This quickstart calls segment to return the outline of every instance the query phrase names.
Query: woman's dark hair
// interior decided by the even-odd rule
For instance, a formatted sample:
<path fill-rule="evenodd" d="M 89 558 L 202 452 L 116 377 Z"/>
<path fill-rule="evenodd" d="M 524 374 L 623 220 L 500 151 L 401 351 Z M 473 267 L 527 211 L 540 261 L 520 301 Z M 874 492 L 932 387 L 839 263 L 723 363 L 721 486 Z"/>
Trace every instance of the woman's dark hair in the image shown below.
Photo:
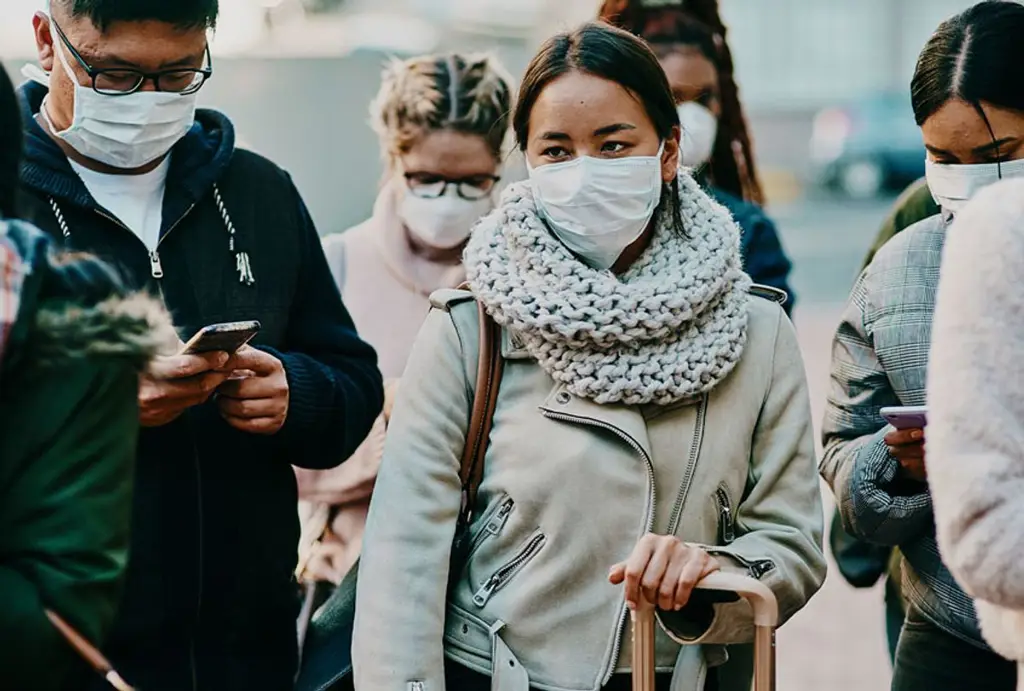
<path fill-rule="evenodd" d="M 911 97 L 916 122 L 920 126 L 951 100 L 959 99 L 974 106 L 988 125 L 980 104 L 986 102 L 998 107 L 1024 111 L 1024 26 L 1024 5 L 1014 1 L 989 0 L 980 3 L 942 23 L 928 41 L 919 57 L 911 85 Z"/>
<path fill-rule="evenodd" d="M 17 218 L 16 207 L 20 163 L 22 152 L 22 128 L 20 112 L 14 88 L 7 72 L 0 65 L 0 218 Z"/>
<path fill-rule="evenodd" d="M 682 47 L 695 48 L 715 66 L 718 73 L 720 97 L 722 109 L 718 135 L 709 165 L 709 177 L 716 186 L 748 201 L 763 205 L 765 199 L 757 172 L 752 142 L 734 74 L 734 62 L 726 39 L 727 29 L 721 18 L 717 0 L 605 0 L 600 13 L 601 19 L 632 33 L 647 41 L 661 58 Z"/>
<path fill-rule="evenodd" d="M 666 141 L 681 124 L 668 81 L 656 57 L 647 45 L 631 34 L 606 24 L 588 23 L 573 31 L 556 35 L 546 41 L 529 64 L 522 81 L 513 117 L 513 126 L 519 147 L 524 152 L 527 146 L 530 118 L 534 105 L 542 92 L 551 82 L 568 73 L 578 72 L 602 78 L 618 84 L 639 99 L 660 138 Z M 680 233 L 684 230 L 681 216 L 678 179 L 671 184 L 666 183 L 658 213 L 671 213 L 673 225 Z"/>

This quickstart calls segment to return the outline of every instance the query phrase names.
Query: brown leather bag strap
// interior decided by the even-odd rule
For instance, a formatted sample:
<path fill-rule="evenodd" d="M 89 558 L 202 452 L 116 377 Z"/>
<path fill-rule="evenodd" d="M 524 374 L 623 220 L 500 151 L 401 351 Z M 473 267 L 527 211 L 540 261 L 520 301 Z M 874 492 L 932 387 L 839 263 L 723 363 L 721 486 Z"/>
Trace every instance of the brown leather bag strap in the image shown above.
<path fill-rule="evenodd" d="M 488 445 L 504 364 L 501 352 L 501 328 L 487 313 L 482 304 L 478 302 L 479 320 L 479 353 L 477 378 L 469 426 L 461 463 L 460 474 L 463 490 L 463 503 L 460 517 L 465 524 L 469 523 L 484 470 L 484 459 Z"/>

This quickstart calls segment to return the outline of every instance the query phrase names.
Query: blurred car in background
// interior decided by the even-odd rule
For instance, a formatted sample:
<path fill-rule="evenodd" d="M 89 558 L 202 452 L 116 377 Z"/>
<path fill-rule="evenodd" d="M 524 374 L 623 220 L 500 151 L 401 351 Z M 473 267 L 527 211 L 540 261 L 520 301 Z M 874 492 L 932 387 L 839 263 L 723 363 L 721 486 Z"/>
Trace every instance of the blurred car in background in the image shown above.
<path fill-rule="evenodd" d="M 900 189 L 924 175 L 925 155 L 920 129 L 916 126 L 908 94 L 903 93 L 880 93 L 846 106 L 823 109 L 815 116 L 811 141 L 811 161 L 815 179 L 821 185 L 838 191 L 850 199 L 869 199 L 889 191 Z"/>

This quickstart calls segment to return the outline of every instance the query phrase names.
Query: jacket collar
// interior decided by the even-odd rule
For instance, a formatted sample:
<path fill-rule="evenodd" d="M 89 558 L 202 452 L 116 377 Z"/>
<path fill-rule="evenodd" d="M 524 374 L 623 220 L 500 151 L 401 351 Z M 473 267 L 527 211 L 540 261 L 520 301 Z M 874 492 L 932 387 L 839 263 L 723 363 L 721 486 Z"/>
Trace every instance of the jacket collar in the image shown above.
<path fill-rule="evenodd" d="M 575 423 L 609 429 L 642 450 L 649 458 L 653 457 L 645 419 L 640 407 L 615 404 L 598 404 L 570 393 L 564 385 L 556 384 L 540 407 L 541 411 L 553 417 L 565 419 Z M 529 360 L 533 358 L 515 332 L 502 328 L 502 357 L 507 360 Z"/>
<path fill-rule="evenodd" d="M 165 226 L 183 215 L 188 208 L 198 202 L 223 175 L 231 161 L 235 146 L 234 129 L 229 119 L 217 111 L 202 109 L 197 112 L 196 121 L 191 130 L 173 149 L 165 196 Z M 20 173 L 22 183 L 30 189 L 44 195 L 88 209 L 98 209 L 97 204 L 70 165 L 65 154 L 35 119 L 48 89 L 34 82 L 27 82 L 18 89 L 25 130 L 25 154 Z"/>

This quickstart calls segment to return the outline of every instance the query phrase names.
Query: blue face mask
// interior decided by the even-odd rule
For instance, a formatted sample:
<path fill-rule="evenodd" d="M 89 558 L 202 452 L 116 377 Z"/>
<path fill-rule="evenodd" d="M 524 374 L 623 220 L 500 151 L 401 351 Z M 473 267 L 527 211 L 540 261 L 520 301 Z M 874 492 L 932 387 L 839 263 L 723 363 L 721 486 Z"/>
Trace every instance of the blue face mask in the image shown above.
<path fill-rule="evenodd" d="M 663 143 L 656 156 L 636 156 L 613 159 L 602 159 L 585 156 L 565 162 L 528 168 L 537 208 L 555 236 L 568 248 L 588 264 L 599 269 L 609 269 L 627 247 L 638 239 L 649 223 L 661 199 Z"/>

